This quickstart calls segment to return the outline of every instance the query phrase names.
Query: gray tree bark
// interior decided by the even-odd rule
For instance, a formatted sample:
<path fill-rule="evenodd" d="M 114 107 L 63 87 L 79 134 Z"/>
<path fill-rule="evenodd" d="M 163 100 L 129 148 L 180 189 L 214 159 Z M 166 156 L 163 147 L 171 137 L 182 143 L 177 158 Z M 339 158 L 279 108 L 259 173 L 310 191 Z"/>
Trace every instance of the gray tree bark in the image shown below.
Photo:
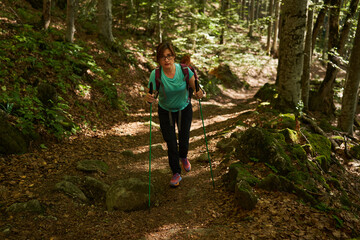
<path fill-rule="evenodd" d="M 278 73 L 278 83 L 277 88 L 279 95 L 277 105 L 278 108 L 288 108 L 295 111 L 301 98 L 301 78 L 303 67 L 304 45 L 304 39 L 306 24 L 306 16 L 307 0 L 288 0 L 283 2 L 283 4 L 281 8 L 280 37 Z"/>
<path fill-rule="evenodd" d="M 66 33 L 65 37 L 66 41 L 73 43 L 74 39 L 74 34 L 76 30 L 75 27 L 75 20 L 76 10 L 77 0 L 67 0 L 67 8 L 66 27 Z"/>
<path fill-rule="evenodd" d="M 311 66 L 312 48 L 312 36 L 313 22 L 314 10 L 314 6 L 315 5 L 311 4 L 308 9 L 307 24 L 307 28 L 305 41 L 304 58 L 304 63 L 303 72 L 301 80 L 302 99 L 304 106 L 304 110 L 308 110 L 309 97 L 310 83 L 310 70 Z"/>
<path fill-rule="evenodd" d="M 355 116 L 356 107 L 358 102 L 359 87 L 360 79 L 360 57 L 359 59 L 360 53 L 360 14 L 359 16 L 358 23 L 352 51 L 349 63 L 349 67 L 345 84 L 345 87 L 342 100 L 342 106 L 341 113 L 338 120 L 338 126 L 342 131 L 346 132 L 350 135 L 354 134 L 353 133 L 353 124 Z"/>
<path fill-rule="evenodd" d="M 104 39 L 108 44 L 114 43 L 114 39 L 112 31 L 112 1 L 110 0 L 98 0 L 98 31 L 99 33 Z"/>
<path fill-rule="evenodd" d="M 44 29 L 47 30 L 49 28 L 51 20 L 51 0 L 43 0 L 43 7 L 42 18 Z"/>
<path fill-rule="evenodd" d="M 273 17 L 273 4 L 274 0 L 270 0 L 269 3 L 269 15 L 268 15 L 270 19 L 268 23 L 268 27 L 267 40 L 266 51 L 268 55 L 270 55 L 271 45 L 271 37 L 273 22 L 272 23 Z"/>

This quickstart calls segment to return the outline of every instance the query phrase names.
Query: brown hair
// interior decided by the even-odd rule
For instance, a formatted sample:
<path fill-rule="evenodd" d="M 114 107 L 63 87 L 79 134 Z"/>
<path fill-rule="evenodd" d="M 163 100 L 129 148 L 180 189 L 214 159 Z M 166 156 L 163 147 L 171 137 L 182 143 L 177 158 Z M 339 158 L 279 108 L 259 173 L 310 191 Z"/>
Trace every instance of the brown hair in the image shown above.
<path fill-rule="evenodd" d="M 161 57 L 162 57 L 165 50 L 168 49 L 169 49 L 173 56 L 176 57 L 176 56 L 173 45 L 171 44 L 173 43 L 168 42 L 164 42 L 162 43 L 161 43 L 157 46 L 156 51 L 156 61 L 159 62 L 160 58 Z"/>

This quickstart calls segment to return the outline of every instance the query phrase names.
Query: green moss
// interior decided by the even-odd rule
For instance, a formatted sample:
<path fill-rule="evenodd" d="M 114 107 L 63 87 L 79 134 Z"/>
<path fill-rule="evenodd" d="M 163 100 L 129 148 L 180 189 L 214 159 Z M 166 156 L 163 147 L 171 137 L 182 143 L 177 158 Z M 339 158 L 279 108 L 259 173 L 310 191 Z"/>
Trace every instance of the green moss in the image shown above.
<path fill-rule="evenodd" d="M 303 166 L 305 161 L 307 161 L 307 156 L 306 152 L 302 146 L 298 144 L 295 144 L 290 147 L 291 153 L 294 159 L 295 160 L 300 164 Z"/>
<path fill-rule="evenodd" d="M 335 128 L 330 124 L 328 119 L 321 119 L 319 123 L 319 127 L 326 132 L 330 132 Z"/>
<path fill-rule="evenodd" d="M 288 143 L 298 143 L 299 141 L 299 139 L 296 131 L 293 130 L 288 128 L 286 128 L 280 131 L 280 133 L 285 137 L 285 141 Z"/>
<path fill-rule="evenodd" d="M 344 191 L 343 191 L 341 196 L 340 197 L 340 201 L 343 206 L 347 207 L 351 207 L 352 205 L 352 203 L 349 198 L 347 193 Z"/>
<path fill-rule="evenodd" d="M 342 188 L 340 183 L 336 178 L 332 178 L 330 179 L 326 182 L 329 182 L 327 183 L 331 185 L 338 190 L 342 190 Z"/>
<path fill-rule="evenodd" d="M 360 159 L 360 145 L 357 145 L 350 148 L 350 153 L 354 158 L 359 159 Z"/>
<path fill-rule="evenodd" d="M 279 117 L 281 122 L 280 123 L 281 128 L 284 128 L 295 129 L 295 115 L 291 113 L 286 113 L 288 114 L 280 114 Z"/>
<path fill-rule="evenodd" d="M 323 136 L 318 134 L 310 133 L 306 131 L 304 131 L 304 133 L 310 143 L 312 149 L 319 155 L 324 155 L 328 162 L 329 160 L 330 162 L 331 150 L 331 144 L 330 140 Z"/>
<path fill-rule="evenodd" d="M 322 169 L 323 170 L 326 172 L 328 172 L 330 165 L 329 161 L 328 160 L 324 155 L 319 155 L 321 156 L 317 156 L 315 159 L 315 161 L 317 161 Z"/>
<path fill-rule="evenodd" d="M 294 172 L 290 172 L 287 176 L 288 179 L 292 181 L 296 184 L 304 185 L 304 184 L 309 178 L 310 177 L 308 172 L 298 171 L 292 171 Z"/>
<path fill-rule="evenodd" d="M 267 163 L 276 168 L 281 174 L 285 174 L 292 170 L 291 160 L 289 156 L 286 154 L 283 146 L 287 144 L 282 140 L 283 136 L 279 139 L 277 139 L 273 136 L 279 136 L 279 134 L 273 134 L 261 128 L 251 128 L 244 132 L 244 133 L 239 140 L 239 146 L 236 150 L 237 155 L 241 160 L 247 161 L 251 158 L 255 158 L 262 162 Z"/>
<path fill-rule="evenodd" d="M 259 179 L 258 179 L 249 172 L 244 164 L 240 162 L 236 162 L 238 163 L 231 164 L 229 168 L 229 172 L 227 175 L 229 182 L 228 188 L 232 191 L 235 189 L 235 186 L 238 182 L 243 181 L 247 182 L 248 184 L 252 186 L 256 185 L 259 181 Z"/>

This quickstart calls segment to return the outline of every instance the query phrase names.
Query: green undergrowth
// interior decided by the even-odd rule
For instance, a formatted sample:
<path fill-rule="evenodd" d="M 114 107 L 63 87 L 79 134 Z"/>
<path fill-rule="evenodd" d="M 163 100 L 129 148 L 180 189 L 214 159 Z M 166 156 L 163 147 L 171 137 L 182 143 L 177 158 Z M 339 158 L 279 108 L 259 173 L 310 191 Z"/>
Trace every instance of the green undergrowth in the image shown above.
<path fill-rule="evenodd" d="M 63 41 L 64 33 L 51 27 L 48 31 L 35 31 L 32 25 L 25 25 L 12 26 L 15 30 L 0 42 L 0 62 L 1 66 L 0 73 L 0 109 L 11 119 L 15 119 L 16 126 L 26 134 L 34 133 L 40 128 L 58 138 L 62 138 L 80 130 L 74 122 L 69 110 L 71 98 L 83 98 L 93 91 L 98 91 L 102 97 L 97 100 L 116 108 L 126 109 L 126 103 L 117 96 L 117 84 L 108 73 L 97 64 L 93 56 L 89 54 L 89 49 L 84 42 L 79 41 L 75 44 L 68 43 Z M 40 95 L 39 88 L 42 84 L 46 84 L 55 90 L 53 95 L 44 100 Z M 87 108 L 87 103 L 81 106 Z"/>

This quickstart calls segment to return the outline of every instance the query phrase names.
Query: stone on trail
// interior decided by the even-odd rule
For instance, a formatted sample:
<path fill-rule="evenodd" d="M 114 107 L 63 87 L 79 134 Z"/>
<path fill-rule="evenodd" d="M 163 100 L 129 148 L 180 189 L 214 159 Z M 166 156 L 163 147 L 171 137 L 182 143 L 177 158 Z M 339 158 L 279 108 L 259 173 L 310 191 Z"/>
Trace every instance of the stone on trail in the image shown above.
<path fill-rule="evenodd" d="M 107 192 L 106 197 L 106 206 L 109 211 L 116 210 L 127 211 L 131 211 L 145 209 L 148 207 L 148 195 L 149 187 L 148 183 L 136 178 L 129 178 L 131 179 L 120 180 L 116 181 L 110 188 Z M 155 199 L 152 196 L 151 200 Z M 153 186 L 150 187 L 153 189 Z"/>
<path fill-rule="evenodd" d="M 79 170 L 87 172 L 100 172 L 107 173 L 109 167 L 105 162 L 98 160 L 82 160 L 84 161 L 79 161 L 76 168 Z"/>
<path fill-rule="evenodd" d="M 84 193 L 80 190 L 81 189 L 72 183 L 67 181 L 61 181 L 55 185 L 55 189 L 61 191 L 65 192 L 67 194 L 76 199 L 78 199 L 84 202 L 87 202 L 88 200 Z"/>
<path fill-rule="evenodd" d="M 27 212 L 41 213 L 45 210 L 44 209 L 40 202 L 36 199 L 34 199 L 27 202 L 21 203 L 15 203 L 6 209 L 6 212 L 14 212 L 12 213 L 22 212 L 29 211 Z"/>
<path fill-rule="evenodd" d="M 250 210 L 254 209 L 258 201 L 258 198 L 253 191 L 250 185 L 245 181 L 241 181 L 236 184 L 235 193 L 235 197 L 238 205 L 242 208 L 246 210 Z"/>

